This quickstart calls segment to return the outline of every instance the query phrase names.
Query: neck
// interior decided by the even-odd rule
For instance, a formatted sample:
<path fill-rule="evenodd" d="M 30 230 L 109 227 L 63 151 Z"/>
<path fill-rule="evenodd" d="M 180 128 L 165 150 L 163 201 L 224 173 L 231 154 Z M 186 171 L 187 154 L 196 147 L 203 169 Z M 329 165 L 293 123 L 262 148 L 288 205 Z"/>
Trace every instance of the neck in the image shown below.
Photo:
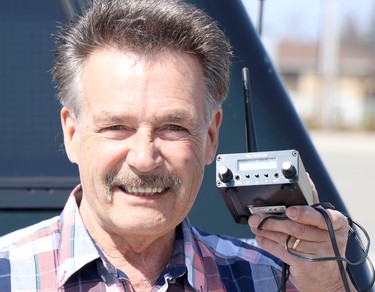
<path fill-rule="evenodd" d="M 174 231 L 153 240 L 149 238 L 145 238 L 132 241 L 124 237 L 108 238 L 108 241 L 102 237 L 97 243 L 109 262 L 118 269 L 124 272 L 129 278 L 136 291 L 146 290 L 150 291 L 152 287 L 164 270 L 173 252 L 173 249 L 175 237 L 175 233 Z"/>
<path fill-rule="evenodd" d="M 175 240 L 175 229 L 169 230 L 163 233 L 147 234 L 133 233 L 127 230 L 111 230 L 111 228 L 105 228 L 88 212 L 80 205 L 80 211 L 82 219 L 89 233 L 108 260 L 113 266 L 122 271 L 127 275 L 136 291 L 149 291 L 164 270 L 172 254 Z"/>

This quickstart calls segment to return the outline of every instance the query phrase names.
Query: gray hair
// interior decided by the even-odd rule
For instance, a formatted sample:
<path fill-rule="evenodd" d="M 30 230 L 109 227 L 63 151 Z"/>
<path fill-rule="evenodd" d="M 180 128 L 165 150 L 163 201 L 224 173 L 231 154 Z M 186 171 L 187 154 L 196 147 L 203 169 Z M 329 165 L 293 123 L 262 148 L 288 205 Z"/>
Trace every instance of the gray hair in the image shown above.
<path fill-rule="evenodd" d="M 52 69 L 52 75 L 56 83 L 59 101 L 78 117 L 80 112 L 81 94 L 81 80 L 84 64 L 88 57 L 94 50 L 111 46 L 133 52 L 140 56 L 149 56 L 154 53 L 169 52 L 185 52 L 197 56 L 201 63 L 204 71 L 206 87 L 206 101 L 210 114 L 215 109 L 220 107 L 228 92 L 230 69 L 231 47 L 225 35 L 214 20 L 193 5 L 177 0 L 94 0 L 92 4 L 82 15 L 75 18 L 62 28 L 56 42 L 54 65 Z"/>

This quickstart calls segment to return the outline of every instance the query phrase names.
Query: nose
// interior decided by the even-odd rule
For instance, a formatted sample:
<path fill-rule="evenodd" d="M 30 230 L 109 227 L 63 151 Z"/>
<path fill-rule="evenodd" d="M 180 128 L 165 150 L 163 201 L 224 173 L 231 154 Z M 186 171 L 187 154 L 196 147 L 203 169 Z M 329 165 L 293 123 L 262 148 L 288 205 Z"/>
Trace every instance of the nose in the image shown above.
<path fill-rule="evenodd" d="M 126 161 L 130 168 L 132 168 L 142 173 L 148 173 L 153 171 L 159 167 L 161 163 L 162 159 L 160 154 L 158 144 L 157 146 L 155 142 L 151 131 L 147 129 L 138 129 L 136 133 L 133 136 L 130 142 L 131 145 L 126 158 Z"/>

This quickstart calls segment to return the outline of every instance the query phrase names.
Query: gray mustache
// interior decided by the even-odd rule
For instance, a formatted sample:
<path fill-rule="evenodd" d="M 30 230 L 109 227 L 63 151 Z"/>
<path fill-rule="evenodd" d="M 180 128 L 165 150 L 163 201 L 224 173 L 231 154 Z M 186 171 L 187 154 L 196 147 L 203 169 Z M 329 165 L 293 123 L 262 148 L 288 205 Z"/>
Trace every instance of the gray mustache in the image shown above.
<path fill-rule="evenodd" d="M 150 174 L 145 175 L 143 174 L 137 175 L 133 173 L 124 173 L 120 174 L 116 173 L 109 173 L 106 178 L 106 185 L 108 190 L 111 191 L 116 187 L 126 188 L 126 186 L 145 187 L 158 187 L 171 188 L 177 192 L 181 187 L 181 181 L 177 175 L 173 174 L 168 175 L 162 174 L 154 174 L 156 175 Z"/>

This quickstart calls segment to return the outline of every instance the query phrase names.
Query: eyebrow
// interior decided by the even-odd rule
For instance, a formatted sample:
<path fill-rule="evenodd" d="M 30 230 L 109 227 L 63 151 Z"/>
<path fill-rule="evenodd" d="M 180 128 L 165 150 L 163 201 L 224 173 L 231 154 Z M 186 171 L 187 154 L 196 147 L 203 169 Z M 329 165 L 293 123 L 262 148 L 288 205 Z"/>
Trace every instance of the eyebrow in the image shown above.
<path fill-rule="evenodd" d="M 175 110 L 177 111 L 167 111 L 167 113 L 161 112 L 156 113 L 156 115 L 154 115 L 155 120 L 160 121 L 180 122 L 185 120 L 188 121 L 193 121 L 193 115 L 185 111 L 179 110 Z M 104 120 L 107 122 L 119 123 L 124 122 L 125 119 L 133 118 L 130 116 L 126 116 L 128 117 L 122 116 L 122 114 L 121 113 L 117 113 L 105 111 L 104 111 L 99 114 L 95 114 L 93 117 L 93 121 L 96 122 L 101 122 Z"/>
<path fill-rule="evenodd" d="M 208 125 L 206 119 L 203 119 L 201 122 L 198 117 L 193 115 L 186 111 L 178 111 L 168 114 L 164 117 L 162 116 L 160 120 L 165 122 L 180 123 L 184 122 L 184 125 L 188 127 L 192 131 L 196 134 L 199 132 L 205 131 L 206 130 Z"/>
<path fill-rule="evenodd" d="M 185 112 L 179 111 L 171 113 L 170 113 L 166 115 L 163 119 L 174 122 L 179 122 L 183 120 L 188 120 L 187 116 L 189 116 L 191 115 L 187 115 Z"/>
<path fill-rule="evenodd" d="M 178 123 L 185 122 L 193 126 L 199 126 L 198 120 L 200 120 L 191 113 L 187 111 L 181 110 L 170 111 L 168 110 L 167 112 L 163 112 L 159 113 L 158 112 L 156 116 L 153 117 L 157 120 L 155 121 L 163 122 L 167 122 Z"/>
<path fill-rule="evenodd" d="M 120 124 L 124 122 L 124 118 L 118 115 L 113 113 L 113 112 L 104 111 L 99 114 L 95 114 L 93 117 L 94 124 L 95 123 L 105 122 L 116 123 L 120 123 Z M 102 117 L 104 116 L 105 118 Z"/>

